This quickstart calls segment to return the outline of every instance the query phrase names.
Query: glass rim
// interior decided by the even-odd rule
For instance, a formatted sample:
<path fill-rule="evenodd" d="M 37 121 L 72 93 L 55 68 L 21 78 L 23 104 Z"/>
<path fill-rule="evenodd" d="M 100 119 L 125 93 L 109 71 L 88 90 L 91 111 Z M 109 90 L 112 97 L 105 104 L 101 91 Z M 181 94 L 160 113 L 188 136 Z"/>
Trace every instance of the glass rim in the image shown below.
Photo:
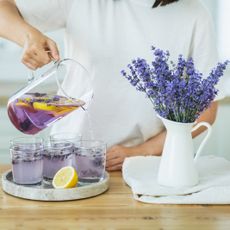
<path fill-rule="evenodd" d="M 49 139 L 53 141 L 66 140 L 74 140 L 80 138 L 82 138 L 82 134 L 73 132 L 57 132 L 59 133 L 54 133 L 50 135 L 49 134 Z M 60 138 L 58 137 L 62 135 L 66 135 L 67 137 Z M 73 137 L 69 137 L 67 136 L 69 135 L 73 135 Z M 57 135 L 57 139 L 56 137 Z"/>
<path fill-rule="evenodd" d="M 75 145 L 71 142 L 67 140 L 49 140 L 45 142 L 44 145 L 44 150 L 51 149 L 60 150 L 67 149 L 74 146 Z M 63 144 L 60 146 L 56 146 L 52 144 Z M 64 145 L 67 144 L 69 145 Z"/>
<path fill-rule="evenodd" d="M 43 154 L 43 149 L 39 149 L 39 152 L 36 151 L 36 152 L 32 150 L 31 151 L 27 151 L 25 152 L 21 150 L 14 150 L 16 151 L 14 152 L 12 152 L 12 150 L 14 151 L 12 148 L 11 150 L 10 148 L 10 154 L 12 159 L 15 157 L 13 156 L 17 156 L 19 155 L 21 160 L 22 157 L 27 157 L 25 158 L 31 157 L 42 158 Z M 36 153 L 36 157 L 35 155 Z"/>
<path fill-rule="evenodd" d="M 41 146 L 38 147 L 40 148 L 36 147 L 38 148 L 22 149 L 17 149 L 16 150 L 17 146 L 13 146 L 9 148 L 9 150 L 11 157 L 16 156 L 14 155 L 27 156 L 31 156 L 35 155 L 40 156 L 42 155 L 44 150 L 44 146 L 43 145 Z"/>
<path fill-rule="evenodd" d="M 15 145 L 19 146 L 22 145 L 34 145 L 39 144 L 44 145 L 44 139 L 41 137 L 17 137 L 10 140 L 10 145 L 11 147 Z"/>
<path fill-rule="evenodd" d="M 87 146 L 81 146 L 79 147 L 87 149 L 91 148 L 95 148 L 103 146 L 103 147 L 107 148 L 107 145 L 104 141 L 100 140 L 92 140 L 82 139 L 84 140 L 80 140 L 74 143 L 75 146 L 77 143 L 95 143 L 95 144 Z"/>

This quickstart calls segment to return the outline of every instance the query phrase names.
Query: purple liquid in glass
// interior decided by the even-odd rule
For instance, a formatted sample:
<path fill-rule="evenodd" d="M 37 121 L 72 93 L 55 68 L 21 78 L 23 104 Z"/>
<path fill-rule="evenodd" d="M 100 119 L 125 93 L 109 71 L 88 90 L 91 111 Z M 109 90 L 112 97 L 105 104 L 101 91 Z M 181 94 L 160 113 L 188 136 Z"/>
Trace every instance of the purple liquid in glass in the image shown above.
<path fill-rule="evenodd" d="M 12 167 L 13 179 L 15 183 L 20 184 L 28 185 L 31 184 L 36 184 L 41 182 L 43 177 L 43 167 L 42 152 L 40 152 L 44 150 L 35 150 L 35 152 L 31 152 L 34 150 L 20 150 L 18 153 L 18 149 L 11 149 L 12 159 Z"/>
<path fill-rule="evenodd" d="M 13 101 L 8 104 L 8 115 L 11 121 L 17 129 L 26 134 L 35 134 L 42 130 L 48 126 L 52 123 L 60 119 L 81 106 L 84 105 L 84 102 L 77 100 L 70 100 L 63 96 L 42 94 L 38 93 L 30 93 L 22 95 L 22 97 L 17 99 Z"/>
<path fill-rule="evenodd" d="M 62 143 L 62 146 L 61 144 L 59 145 L 50 146 L 46 148 L 45 149 L 43 156 L 43 177 L 46 179 L 52 179 L 58 170 L 66 166 L 72 166 L 73 162 L 73 151 L 72 144 L 70 144 L 70 147 L 65 146 L 64 148 Z"/>
<path fill-rule="evenodd" d="M 105 170 L 105 150 L 103 149 L 99 149 L 99 148 L 95 150 L 89 149 L 83 149 L 75 147 L 75 168 L 78 174 L 79 182 L 88 183 L 97 182 L 103 179 Z"/>

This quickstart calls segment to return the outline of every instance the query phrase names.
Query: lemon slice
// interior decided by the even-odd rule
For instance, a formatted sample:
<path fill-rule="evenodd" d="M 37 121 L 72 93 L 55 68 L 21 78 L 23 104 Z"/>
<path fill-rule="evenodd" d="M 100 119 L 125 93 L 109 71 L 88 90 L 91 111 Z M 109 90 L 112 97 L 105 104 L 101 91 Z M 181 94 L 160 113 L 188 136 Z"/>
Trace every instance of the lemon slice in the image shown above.
<path fill-rule="evenodd" d="M 24 98 L 23 100 L 27 102 L 31 102 L 31 98 Z"/>
<path fill-rule="evenodd" d="M 56 116 L 62 116 L 63 114 L 63 116 L 79 108 L 77 107 L 65 107 L 67 108 L 63 108 L 61 111 L 61 109 L 53 111 L 52 112 L 53 115 Z"/>
<path fill-rule="evenodd" d="M 76 170 L 71 166 L 68 166 L 61 168 L 55 175 L 53 179 L 52 184 L 54 188 L 71 188 L 75 187 L 78 181 L 78 176 Z"/>
<path fill-rule="evenodd" d="M 34 102 L 33 105 L 34 109 L 39 110 L 52 111 L 56 110 L 56 106 L 51 105 L 47 105 L 47 103 L 43 102 Z"/>
<path fill-rule="evenodd" d="M 26 107 L 30 107 L 30 105 L 26 103 L 19 101 L 21 102 L 17 102 L 16 105 L 17 106 Z"/>

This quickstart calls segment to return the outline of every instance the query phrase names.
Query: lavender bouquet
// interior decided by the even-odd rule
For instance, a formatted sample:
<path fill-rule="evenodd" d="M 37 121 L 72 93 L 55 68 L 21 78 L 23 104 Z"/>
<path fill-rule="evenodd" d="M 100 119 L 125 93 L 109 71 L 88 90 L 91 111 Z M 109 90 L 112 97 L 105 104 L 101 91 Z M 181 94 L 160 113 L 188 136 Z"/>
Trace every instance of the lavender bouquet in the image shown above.
<path fill-rule="evenodd" d="M 187 123 L 194 122 L 205 109 L 207 109 L 219 91 L 215 87 L 229 62 L 228 60 L 223 63 L 218 63 L 216 67 L 211 72 L 207 78 L 204 78 L 202 73 L 195 69 L 193 58 L 186 59 L 181 55 L 179 55 L 177 64 L 176 64 L 169 60 L 170 55 L 168 51 L 165 51 L 152 47 L 153 56 L 154 58 L 151 64 L 148 64 L 145 59 L 139 58 L 133 60 L 131 64 L 128 64 L 128 73 L 124 70 L 121 71 L 122 75 L 139 91 L 144 92 L 151 101 L 157 113 L 162 117 L 173 121 Z"/>

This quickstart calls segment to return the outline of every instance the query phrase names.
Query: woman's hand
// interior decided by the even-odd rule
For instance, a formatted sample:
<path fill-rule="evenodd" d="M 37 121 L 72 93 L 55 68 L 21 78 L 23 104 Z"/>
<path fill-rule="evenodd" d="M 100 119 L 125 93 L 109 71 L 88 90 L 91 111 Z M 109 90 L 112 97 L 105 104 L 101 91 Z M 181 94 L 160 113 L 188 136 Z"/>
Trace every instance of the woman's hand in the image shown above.
<path fill-rule="evenodd" d="M 120 145 L 116 145 L 108 149 L 106 157 L 106 170 L 110 171 L 114 171 L 121 170 L 125 158 L 127 157 L 136 156 L 140 156 L 153 155 L 157 156 L 161 155 L 163 147 L 166 134 L 167 133 L 164 129 L 162 132 L 139 145 L 130 147 L 125 147 Z"/>
<path fill-rule="evenodd" d="M 18 44 L 19 46 L 24 47 L 22 58 L 22 62 L 31 69 L 35 69 L 40 67 L 50 62 L 52 59 L 57 60 L 59 59 L 59 54 L 58 49 L 54 41 L 49 38 L 43 34 L 38 30 L 26 22 L 22 17 L 16 5 L 14 0 L 0 0 L 0 37 L 2 37 L 12 41 Z M 13 24 L 13 29 L 11 28 Z"/>
<path fill-rule="evenodd" d="M 116 145 L 108 149 L 106 157 L 106 170 L 110 171 L 114 171 L 121 170 L 124 159 L 130 155 L 130 148 L 118 145 Z"/>
<path fill-rule="evenodd" d="M 32 29 L 29 33 L 25 35 L 24 49 L 22 57 L 22 63 L 24 64 L 31 69 L 35 70 L 36 69 L 43 66 L 43 65 L 47 64 L 52 60 L 59 60 L 59 54 L 57 46 L 55 42 L 37 30 L 36 29 Z"/>

